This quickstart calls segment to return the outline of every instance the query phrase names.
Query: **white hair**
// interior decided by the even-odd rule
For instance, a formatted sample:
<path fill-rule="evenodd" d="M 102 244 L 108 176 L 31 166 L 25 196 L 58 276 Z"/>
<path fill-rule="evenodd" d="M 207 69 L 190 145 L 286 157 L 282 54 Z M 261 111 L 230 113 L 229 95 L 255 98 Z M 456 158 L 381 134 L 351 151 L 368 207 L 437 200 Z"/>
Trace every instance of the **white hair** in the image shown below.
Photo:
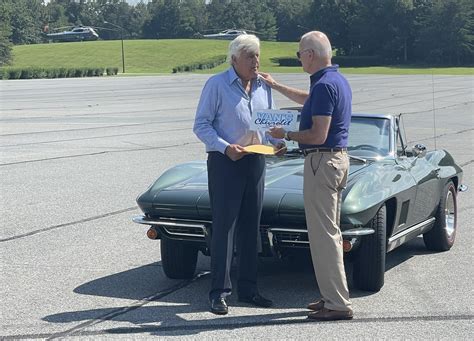
<path fill-rule="evenodd" d="M 305 34 L 301 37 L 301 42 L 304 48 L 311 49 L 321 58 L 325 58 L 332 59 L 332 48 L 329 40 L 325 34 L 321 32 L 317 31 L 312 31 Z"/>
<path fill-rule="evenodd" d="M 254 35 L 250 34 L 241 34 L 229 43 L 228 56 L 227 58 L 229 63 L 232 64 L 232 56 L 238 57 L 242 51 L 258 54 L 260 49 L 260 42 L 259 38 Z"/>

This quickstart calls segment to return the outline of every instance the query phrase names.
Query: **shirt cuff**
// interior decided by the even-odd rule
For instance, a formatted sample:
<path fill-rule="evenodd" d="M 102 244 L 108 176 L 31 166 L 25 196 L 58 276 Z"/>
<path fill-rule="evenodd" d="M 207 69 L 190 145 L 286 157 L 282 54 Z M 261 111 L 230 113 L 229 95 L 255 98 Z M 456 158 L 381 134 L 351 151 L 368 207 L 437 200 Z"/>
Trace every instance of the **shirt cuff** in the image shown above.
<path fill-rule="evenodd" d="M 226 149 L 230 144 L 224 140 L 220 138 L 219 138 L 216 143 L 216 149 L 220 152 L 225 155 L 225 151 Z"/>

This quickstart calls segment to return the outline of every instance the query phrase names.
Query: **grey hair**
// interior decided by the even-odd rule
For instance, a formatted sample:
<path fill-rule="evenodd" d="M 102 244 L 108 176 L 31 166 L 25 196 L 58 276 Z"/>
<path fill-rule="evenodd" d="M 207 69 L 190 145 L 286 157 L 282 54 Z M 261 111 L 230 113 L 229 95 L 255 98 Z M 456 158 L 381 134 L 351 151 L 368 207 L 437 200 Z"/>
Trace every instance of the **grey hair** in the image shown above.
<path fill-rule="evenodd" d="M 324 33 L 317 31 L 312 31 L 305 34 L 301 37 L 301 42 L 304 48 L 311 49 L 321 58 L 325 58 L 332 59 L 332 49 L 330 41 Z"/>
<path fill-rule="evenodd" d="M 232 56 L 238 57 L 242 51 L 258 54 L 260 49 L 260 42 L 259 38 L 254 35 L 250 34 L 241 34 L 229 43 L 228 55 L 227 60 L 232 66 Z"/>

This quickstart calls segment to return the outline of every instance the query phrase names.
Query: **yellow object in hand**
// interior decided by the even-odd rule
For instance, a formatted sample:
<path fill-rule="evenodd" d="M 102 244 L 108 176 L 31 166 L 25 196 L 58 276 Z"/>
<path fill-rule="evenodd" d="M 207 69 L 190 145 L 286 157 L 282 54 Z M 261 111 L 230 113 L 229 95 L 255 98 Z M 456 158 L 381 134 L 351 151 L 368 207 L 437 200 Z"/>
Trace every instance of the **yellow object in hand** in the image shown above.
<path fill-rule="evenodd" d="M 244 147 L 244 150 L 250 153 L 254 153 L 266 155 L 274 155 L 276 151 L 275 150 L 273 146 L 256 144 L 258 145 L 251 145 Z"/>

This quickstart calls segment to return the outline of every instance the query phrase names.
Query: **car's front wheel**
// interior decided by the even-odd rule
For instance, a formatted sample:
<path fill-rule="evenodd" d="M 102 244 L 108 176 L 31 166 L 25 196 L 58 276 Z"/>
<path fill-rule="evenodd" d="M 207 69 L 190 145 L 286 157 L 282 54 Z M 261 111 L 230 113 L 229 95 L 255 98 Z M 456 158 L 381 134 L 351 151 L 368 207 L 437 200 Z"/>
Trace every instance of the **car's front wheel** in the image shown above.
<path fill-rule="evenodd" d="M 369 227 L 373 228 L 376 233 L 366 236 L 364 236 L 361 242 L 360 248 L 354 263 L 354 272 L 353 276 L 356 287 L 362 290 L 369 291 L 379 291 L 384 284 L 386 249 L 386 207 L 384 204 L 371 221 Z"/>
<path fill-rule="evenodd" d="M 196 268 L 198 252 L 198 248 L 186 242 L 168 239 L 161 239 L 161 258 L 163 269 L 167 277 L 174 279 L 188 279 L 193 277 Z"/>
<path fill-rule="evenodd" d="M 442 194 L 440 200 L 435 217 L 436 220 L 432 229 L 425 233 L 423 235 L 424 242 L 427 249 L 434 251 L 448 251 L 453 245 L 455 240 L 457 220 L 457 192 L 453 182 L 449 181 L 445 186 Z"/>

